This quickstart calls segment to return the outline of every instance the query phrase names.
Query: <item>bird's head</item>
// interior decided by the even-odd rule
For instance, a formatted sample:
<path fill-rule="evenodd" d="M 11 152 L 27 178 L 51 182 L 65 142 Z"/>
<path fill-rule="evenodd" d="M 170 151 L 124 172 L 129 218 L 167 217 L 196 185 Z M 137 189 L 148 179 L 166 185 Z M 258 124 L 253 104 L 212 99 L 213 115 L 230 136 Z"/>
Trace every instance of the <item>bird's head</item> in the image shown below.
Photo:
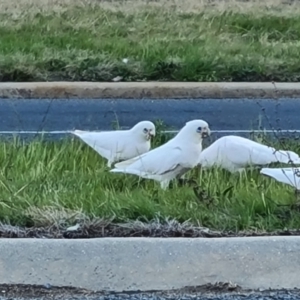
<path fill-rule="evenodd" d="M 148 121 L 142 121 L 138 123 L 131 129 L 136 132 L 147 140 L 149 140 L 153 137 L 155 136 L 156 132 L 155 126 L 152 122 Z"/>
<path fill-rule="evenodd" d="M 184 128 L 183 127 L 184 131 L 192 137 L 190 138 L 194 138 L 197 140 L 202 140 L 202 139 L 207 137 L 210 136 L 211 132 L 209 126 L 209 125 L 206 121 L 197 119 L 199 120 L 194 120 L 187 122 Z"/>

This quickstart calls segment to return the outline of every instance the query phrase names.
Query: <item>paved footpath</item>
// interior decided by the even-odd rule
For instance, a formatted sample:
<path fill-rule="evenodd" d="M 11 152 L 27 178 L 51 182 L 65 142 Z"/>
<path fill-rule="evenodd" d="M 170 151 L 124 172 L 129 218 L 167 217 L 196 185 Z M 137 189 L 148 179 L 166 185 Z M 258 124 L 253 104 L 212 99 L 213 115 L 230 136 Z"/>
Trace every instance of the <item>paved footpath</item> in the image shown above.
<path fill-rule="evenodd" d="M 61 240 L 55 239 L 0 239 L 0 283 L 17 284 L 26 284 L 79 287 L 91 290 L 119 292 L 123 291 L 150 290 L 166 290 L 182 288 L 186 286 L 201 286 L 209 283 L 224 282 L 231 282 L 240 286 L 245 289 L 292 289 L 299 286 L 300 270 L 300 236 L 292 237 L 261 237 L 239 238 L 108 238 Z"/>

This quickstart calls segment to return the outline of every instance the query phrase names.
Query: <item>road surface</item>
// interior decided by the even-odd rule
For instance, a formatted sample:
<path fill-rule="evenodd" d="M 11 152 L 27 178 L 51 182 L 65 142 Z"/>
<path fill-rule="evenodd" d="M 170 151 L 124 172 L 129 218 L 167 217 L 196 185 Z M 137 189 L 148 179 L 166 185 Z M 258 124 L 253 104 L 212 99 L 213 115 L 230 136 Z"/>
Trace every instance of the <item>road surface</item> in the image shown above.
<path fill-rule="evenodd" d="M 15 99 L 0 99 L 0 134 L 10 134 L 16 131 L 34 132 L 39 131 L 45 131 L 60 135 L 71 129 L 92 130 L 109 130 L 113 128 L 113 124 L 118 121 L 121 127 L 125 129 L 132 126 L 139 121 L 147 119 L 154 121 L 160 119 L 171 129 L 178 130 L 189 120 L 199 118 L 208 121 L 212 130 L 220 134 L 239 133 L 243 136 L 243 131 L 255 130 L 265 128 L 270 130 L 272 126 L 277 129 L 288 130 L 300 130 L 300 99 L 284 99 L 280 100 L 266 99 L 249 100 L 245 99 L 238 100 L 234 99 L 211 99 L 155 100 L 148 99 L 138 100 L 128 100 L 124 99 L 108 100 L 103 99 L 95 100 L 84 99 L 80 100 L 70 99 L 61 100 Z"/>

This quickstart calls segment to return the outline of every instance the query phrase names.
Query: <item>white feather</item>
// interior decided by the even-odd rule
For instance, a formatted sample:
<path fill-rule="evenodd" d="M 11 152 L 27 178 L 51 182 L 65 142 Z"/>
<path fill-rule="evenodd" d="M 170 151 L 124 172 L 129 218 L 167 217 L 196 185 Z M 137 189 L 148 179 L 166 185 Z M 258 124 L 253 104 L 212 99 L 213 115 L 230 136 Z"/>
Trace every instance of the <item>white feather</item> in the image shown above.
<path fill-rule="evenodd" d="M 279 182 L 287 184 L 293 187 L 297 190 L 300 190 L 300 171 L 296 168 L 262 168 L 260 172 L 261 174 L 266 175 L 273 178 Z"/>
<path fill-rule="evenodd" d="M 145 153 L 149 151 L 151 147 L 150 135 L 155 135 L 155 126 L 152 122 L 148 121 L 144 121 L 137 123 L 134 127 L 129 130 L 120 130 L 104 132 L 93 132 L 76 130 L 71 133 L 77 136 L 88 145 L 96 151 L 100 155 L 108 160 L 107 166 L 111 168 L 111 164 L 117 161 L 129 159 L 138 155 Z M 144 129 L 147 129 L 147 132 L 144 132 Z"/>
<path fill-rule="evenodd" d="M 261 166 L 276 162 L 284 163 L 288 164 L 292 160 L 294 164 L 300 164 L 300 159 L 299 155 L 292 151 L 276 150 L 276 149 L 239 136 L 225 136 L 217 140 L 211 145 L 202 151 L 200 155 L 199 162 L 202 168 L 209 168 L 215 166 L 220 167 L 229 171 L 234 172 L 243 170 L 249 166 Z"/>
<path fill-rule="evenodd" d="M 73 226 L 67 228 L 66 231 L 75 231 L 79 229 L 80 228 L 80 224 L 77 224 Z"/>
<path fill-rule="evenodd" d="M 166 189 L 172 179 L 177 178 L 196 166 L 202 149 L 202 135 L 205 134 L 210 135 L 209 125 L 204 120 L 194 120 L 186 123 L 186 124 L 175 137 L 165 144 L 144 154 L 123 162 L 117 163 L 111 172 L 115 172 L 133 174 L 148 179 L 152 179 L 160 182 L 163 189 Z"/>

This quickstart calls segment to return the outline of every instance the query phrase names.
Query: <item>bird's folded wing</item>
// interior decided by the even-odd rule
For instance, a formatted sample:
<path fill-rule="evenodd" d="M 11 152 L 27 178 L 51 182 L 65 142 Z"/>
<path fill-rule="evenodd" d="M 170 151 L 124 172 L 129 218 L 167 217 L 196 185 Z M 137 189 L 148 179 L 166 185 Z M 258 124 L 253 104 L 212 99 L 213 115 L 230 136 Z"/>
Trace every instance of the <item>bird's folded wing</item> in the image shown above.
<path fill-rule="evenodd" d="M 271 163 L 274 159 L 274 157 L 272 154 L 275 149 L 268 147 L 264 145 L 258 145 L 250 146 L 241 144 L 239 147 L 232 146 L 233 149 L 227 149 L 227 150 L 232 161 L 233 161 L 237 164 L 241 165 L 246 164 L 263 165 Z M 234 151 L 229 151 L 232 150 Z"/>
<path fill-rule="evenodd" d="M 275 149 L 268 147 L 264 145 L 254 144 L 247 144 L 232 142 L 234 143 L 226 143 L 224 146 L 217 149 L 218 153 L 217 152 L 218 157 L 222 157 L 222 156 L 234 164 L 244 166 L 248 164 L 261 165 L 268 164 L 274 160 L 272 153 Z M 207 156 L 209 156 L 209 153 L 205 154 Z M 211 157 L 214 157 L 213 152 Z"/>
<path fill-rule="evenodd" d="M 180 147 L 160 147 L 153 150 L 142 155 L 129 160 L 124 161 L 116 164 L 114 170 L 111 170 L 111 172 L 115 172 L 118 170 L 122 170 L 130 172 L 130 171 L 134 171 L 134 173 L 140 172 L 145 174 L 158 175 L 162 175 L 167 173 L 173 170 L 181 164 L 182 160 L 182 151 Z"/>

